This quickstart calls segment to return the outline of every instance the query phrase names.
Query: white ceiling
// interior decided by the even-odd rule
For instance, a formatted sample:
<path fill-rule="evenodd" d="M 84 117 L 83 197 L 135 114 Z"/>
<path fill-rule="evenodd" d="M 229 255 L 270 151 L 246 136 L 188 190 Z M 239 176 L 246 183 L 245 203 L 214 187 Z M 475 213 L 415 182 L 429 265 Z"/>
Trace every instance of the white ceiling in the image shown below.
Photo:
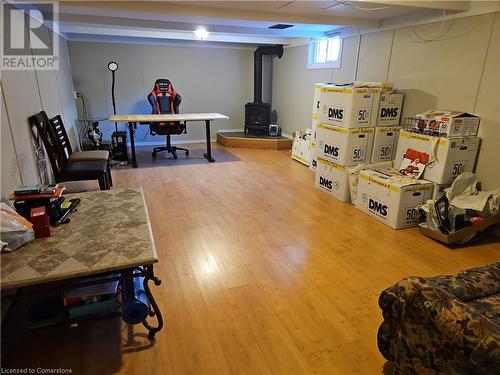
<path fill-rule="evenodd" d="M 179 40 L 196 40 L 193 30 L 202 25 L 210 32 L 208 42 L 255 44 L 291 44 L 299 38 L 321 37 L 330 32 L 343 27 L 379 28 L 385 21 L 415 15 L 438 16 L 443 14 L 443 10 L 449 14 L 468 10 L 470 1 L 431 1 L 359 0 L 301 1 L 164 1 L 60 1 L 60 30 L 71 40 L 135 40 L 144 42 L 149 39 L 153 42 Z M 277 23 L 285 23 L 295 25 L 287 30 L 272 30 L 268 27 Z"/>

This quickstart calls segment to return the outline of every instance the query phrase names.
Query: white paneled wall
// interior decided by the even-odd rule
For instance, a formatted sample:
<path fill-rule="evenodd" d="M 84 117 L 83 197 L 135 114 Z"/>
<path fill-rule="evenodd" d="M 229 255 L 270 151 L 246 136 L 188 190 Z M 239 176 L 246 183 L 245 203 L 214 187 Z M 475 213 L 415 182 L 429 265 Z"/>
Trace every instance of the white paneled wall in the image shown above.
<path fill-rule="evenodd" d="M 429 109 L 447 109 L 473 111 L 475 99 L 479 88 L 482 69 L 487 51 L 492 27 L 495 14 L 487 14 L 479 16 L 464 18 L 455 20 L 449 32 L 443 40 L 428 42 L 422 42 L 418 40 L 415 33 L 423 37 L 435 34 L 441 26 L 438 24 L 424 25 L 396 30 L 393 46 L 388 81 L 394 83 L 398 88 L 409 91 L 405 100 L 404 115 L 410 115 Z M 447 21 L 444 27 L 450 27 L 451 21 Z"/>
<path fill-rule="evenodd" d="M 27 119 L 30 116 L 42 110 L 42 105 L 37 82 L 35 71 L 3 71 L 1 76 L 6 110 L 8 115 L 11 132 L 16 151 L 21 173 L 20 177 L 23 184 L 29 184 L 38 183 L 39 179 L 36 165 L 34 151 L 32 143 L 33 139 L 32 134 Z M 2 158 L 7 157 L 15 158 L 15 155 L 5 155 L 2 149 Z M 9 192 L 2 191 L 2 197 Z"/>
<path fill-rule="evenodd" d="M 363 35 L 361 39 L 358 62 L 357 77 L 358 80 L 371 81 L 385 81 L 387 77 L 391 52 L 391 45 L 394 31 L 392 30 L 387 31 Z"/>
<path fill-rule="evenodd" d="M 162 45 L 129 44 L 94 42 L 69 42 L 69 54 L 75 88 L 85 96 L 89 117 L 107 118 L 112 112 L 111 93 L 111 75 L 107 67 L 108 62 L 116 61 L 119 65 L 116 75 L 116 100 L 118 113 L 151 113 L 151 108 L 146 97 L 152 89 L 156 79 L 166 78 L 171 80 L 174 87 L 182 97 L 181 112 L 219 112 L 229 115 L 229 120 L 214 121 L 213 128 L 214 137 L 218 129 L 244 129 L 244 104 L 253 98 L 253 48 L 222 48 Z M 205 136 L 204 127 L 193 123 L 188 125 L 188 133 L 175 137 L 175 142 L 203 140 Z M 138 129 L 136 141 L 140 143 L 165 143 L 164 137 L 154 137 L 148 134 L 148 128 L 144 126 Z M 100 128 L 108 139 L 114 128 L 113 123 L 103 122 Z M 270 77 L 270 69 L 265 69 L 263 73 Z M 125 124 L 118 124 L 121 129 L 125 129 Z"/>
<path fill-rule="evenodd" d="M 484 68 L 479 91 L 474 111 L 482 116 L 479 134 L 483 140 L 482 146 L 477 165 L 477 173 L 480 176 L 485 188 L 494 188 L 500 186 L 500 13 L 497 13 L 493 31 L 491 37 L 490 45 L 485 62 Z"/>
<path fill-rule="evenodd" d="M 1 146 L 0 150 L 1 152 L 1 175 L 0 179 L 2 196 L 4 196 L 3 192 L 9 192 L 21 183 L 20 170 L 15 150 L 11 131 L 4 101 L 2 98 L 1 109 L 1 132 L 0 136 Z M 3 93 L 0 88 L 0 93 L 3 98 Z"/>
<path fill-rule="evenodd" d="M 77 117 L 75 103 L 73 81 L 68 53 L 67 41 L 60 37 L 59 44 L 59 70 L 55 72 L 58 85 L 62 109 L 62 115 L 70 141 L 74 148 L 80 142 L 77 123 L 76 122 Z"/>
<path fill-rule="evenodd" d="M 1 146 L 1 198 L 7 196 L 15 186 L 22 184 L 32 184 L 40 182 L 37 163 L 35 159 L 33 143 L 33 136 L 27 120 L 30 116 L 44 109 L 50 117 L 61 113 L 74 148 L 78 148 L 78 136 L 75 124 L 75 106 L 73 96 L 73 87 L 67 54 L 66 41 L 60 37 L 59 44 L 60 69 L 56 71 L 27 70 L 21 71 L 12 71 L 6 70 L 1 72 L 2 101 Z"/>
<path fill-rule="evenodd" d="M 310 126 L 312 105 L 313 87 L 313 82 L 322 82 L 331 80 L 332 76 L 331 70 L 327 69 L 305 69 L 307 62 L 307 45 L 290 48 L 285 48 L 282 59 L 275 58 L 273 64 L 273 109 L 278 110 L 278 123 L 283 127 L 284 132 L 290 132 Z"/>
<path fill-rule="evenodd" d="M 406 92 L 403 116 L 409 116 L 428 109 L 444 109 L 470 111 L 482 117 L 480 134 L 483 138 L 477 173 L 486 189 L 500 187 L 500 152 L 500 68 L 500 13 L 496 12 L 449 21 L 366 34 L 361 35 L 358 54 L 358 35 L 344 39 L 342 63 L 340 69 L 307 70 L 307 45 L 286 48 L 283 60 L 274 60 L 273 83 L 273 104 L 279 115 L 280 124 L 286 134 L 310 126 L 314 83 L 323 81 L 348 82 L 355 80 L 387 81 Z M 443 29 L 446 35 L 434 41 L 426 41 Z M 291 77 L 295 77 L 300 86 L 292 90 Z"/>

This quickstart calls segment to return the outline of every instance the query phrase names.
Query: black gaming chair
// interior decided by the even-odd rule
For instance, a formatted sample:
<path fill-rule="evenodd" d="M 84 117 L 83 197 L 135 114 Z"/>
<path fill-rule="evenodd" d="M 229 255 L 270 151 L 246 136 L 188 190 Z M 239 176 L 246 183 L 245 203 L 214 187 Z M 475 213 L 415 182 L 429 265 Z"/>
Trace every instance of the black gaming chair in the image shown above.
<path fill-rule="evenodd" d="M 167 79 L 157 79 L 153 89 L 149 94 L 147 98 L 152 108 L 152 114 L 164 114 L 179 113 L 179 106 L 181 102 L 181 97 L 173 88 L 171 82 Z M 150 135 L 166 135 L 166 146 L 160 147 L 155 147 L 151 156 L 155 157 L 158 152 L 166 151 L 173 154 L 174 159 L 177 159 L 176 151 L 179 150 L 185 151 L 186 155 L 189 155 L 189 150 L 171 145 L 171 135 L 178 135 L 186 132 L 186 122 L 171 121 L 169 122 L 158 122 L 150 123 Z"/>

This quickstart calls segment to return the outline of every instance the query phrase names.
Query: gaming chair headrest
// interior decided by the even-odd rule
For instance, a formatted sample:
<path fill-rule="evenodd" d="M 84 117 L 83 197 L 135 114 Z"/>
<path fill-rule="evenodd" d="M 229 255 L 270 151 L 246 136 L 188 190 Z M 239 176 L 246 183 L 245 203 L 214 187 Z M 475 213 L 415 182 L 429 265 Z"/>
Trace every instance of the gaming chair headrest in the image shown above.
<path fill-rule="evenodd" d="M 172 94 L 174 91 L 173 87 L 171 83 L 168 79 L 157 79 L 154 86 L 153 91 L 157 94 L 161 93 L 165 93 Z"/>
<path fill-rule="evenodd" d="M 148 94 L 148 100 L 152 107 L 152 113 L 168 114 L 169 113 L 179 113 L 179 106 L 182 99 L 178 93 L 174 89 L 171 83 L 168 79 L 156 79 L 153 90 Z"/>

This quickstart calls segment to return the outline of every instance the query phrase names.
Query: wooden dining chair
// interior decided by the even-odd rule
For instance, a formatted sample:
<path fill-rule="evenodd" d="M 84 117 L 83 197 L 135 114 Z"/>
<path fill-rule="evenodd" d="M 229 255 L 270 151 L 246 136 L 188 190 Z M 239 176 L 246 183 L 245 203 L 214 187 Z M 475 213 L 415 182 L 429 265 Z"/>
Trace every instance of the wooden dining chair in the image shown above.
<path fill-rule="evenodd" d="M 74 151 L 73 150 L 62 119 L 60 115 L 56 115 L 48 121 L 55 136 L 59 149 L 62 154 L 70 163 L 74 162 L 102 160 L 107 161 L 109 180 L 110 186 L 112 186 L 111 170 L 110 165 L 110 155 L 109 151 L 105 150 Z"/>
<path fill-rule="evenodd" d="M 35 115 L 30 116 L 28 120 L 30 124 L 35 126 L 44 145 L 54 174 L 55 182 L 90 180 L 98 180 L 100 189 L 103 190 L 109 190 L 110 186 L 110 180 L 107 160 L 76 161 L 71 162 L 62 154 L 61 149 L 58 145 L 56 135 L 49 124 L 50 120 L 45 112 L 41 111 Z"/>

